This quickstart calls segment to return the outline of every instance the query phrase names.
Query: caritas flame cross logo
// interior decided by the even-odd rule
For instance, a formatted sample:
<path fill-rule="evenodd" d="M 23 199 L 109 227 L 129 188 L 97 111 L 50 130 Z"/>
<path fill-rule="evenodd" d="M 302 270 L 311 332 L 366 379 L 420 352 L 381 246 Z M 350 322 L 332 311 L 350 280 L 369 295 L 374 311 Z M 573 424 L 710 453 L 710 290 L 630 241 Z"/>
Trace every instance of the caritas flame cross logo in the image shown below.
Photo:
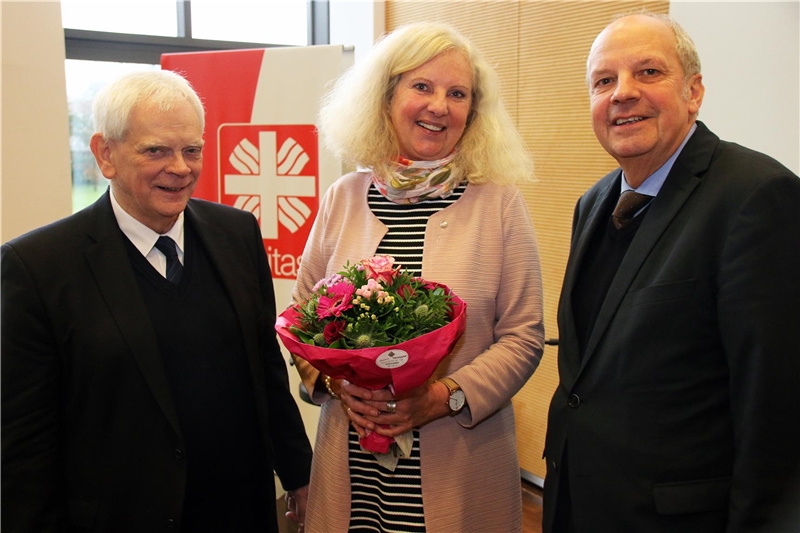
<path fill-rule="evenodd" d="M 295 279 L 303 249 L 318 209 L 318 154 L 315 127 L 311 125 L 278 126 L 247 124 L 222 124 L 218 131 L 218 149 L 220 202 L 253 213 L 259 221 L 262 235 L 274 278 Z"/>

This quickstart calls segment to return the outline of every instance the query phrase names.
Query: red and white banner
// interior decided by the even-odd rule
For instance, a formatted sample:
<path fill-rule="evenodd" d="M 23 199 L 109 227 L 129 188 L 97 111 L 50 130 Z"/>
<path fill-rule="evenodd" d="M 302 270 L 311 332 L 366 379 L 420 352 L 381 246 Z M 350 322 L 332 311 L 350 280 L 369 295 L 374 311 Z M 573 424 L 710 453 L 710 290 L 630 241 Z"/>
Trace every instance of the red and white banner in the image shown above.
<path fill-rule="evenodd" d="M 316 125 L 319 103 L 327 85 L 352 64 L 353 54 L 337 45 L 225 51 L 162 55 L 161 68 L 177 71 L 186 76 L 200 96 L 206 108 L 204 167 L 195 193 L 196 197 L 219 202 L 252 212 L 258 219 L 274 279 L 295 280 L 300 258 L 311 227 L 318 211 L 319 199 L 330 184 L 343 173 L 340 163 L 320 148 L 316 134 Z"/>

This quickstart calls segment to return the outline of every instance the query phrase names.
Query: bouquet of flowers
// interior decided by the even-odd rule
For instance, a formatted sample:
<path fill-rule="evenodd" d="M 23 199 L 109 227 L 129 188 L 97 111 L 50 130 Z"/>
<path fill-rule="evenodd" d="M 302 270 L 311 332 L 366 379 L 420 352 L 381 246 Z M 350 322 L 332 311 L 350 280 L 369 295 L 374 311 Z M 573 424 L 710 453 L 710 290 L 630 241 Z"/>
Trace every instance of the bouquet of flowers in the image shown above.
<path fill-rule="evenodd" d="M 303 358 L 321 372 L 334 378 L 345 379 L 357 385 L 374 390 L 390 387 L 395 396 L 421 385 L 430 377 L 438 364 L 451 350 L 464 330 L 466 319 L 466 304 L 445 285 L 415 277 L 395 264 L 391 256 L 375 256 L 352 265 L 348 262 L 342 271 L 318 282 L 308 298 L 284 311 L 277 320 L 276 330 L 287 349 L 293 354 Z M 373 432 L 360 442 L 363 449 L 384 455 L 393 441 Z"/>

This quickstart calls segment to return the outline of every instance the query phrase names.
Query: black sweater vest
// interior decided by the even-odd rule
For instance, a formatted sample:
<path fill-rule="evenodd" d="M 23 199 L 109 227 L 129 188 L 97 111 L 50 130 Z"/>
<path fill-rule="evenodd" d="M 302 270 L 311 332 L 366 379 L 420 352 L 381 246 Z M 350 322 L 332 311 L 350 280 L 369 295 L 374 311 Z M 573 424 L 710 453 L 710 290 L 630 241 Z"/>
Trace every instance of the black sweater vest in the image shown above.
<path fill-rule="evenodd" d="M 573 293 L 573 307 L 581 355 L 583 357 L 589 339 L 609 288 L 648 210 L 649 206 L 626 226 L 618 231 L 611 221 L 614 205 L 613 201 L 607 211 L 607 224 L 600 224 L 592 237 L 582 263 Z"/>
<path fill-rule="evenodd" d="M 187 224 L 185 230 L 185 266 L 179 284 L 172 284 L 160 275 L 131 243 L 127 242 L 139 287 L 156 333 L 161 357 L 177 412 L 184 443 L 188 474 L 180 528 L 184 531 L 221 532 L 268 530 L 266 506 L 276 502 L 265 502 L 265 483 L 274 483 L 260 429 L 254 390 L 238 317 L 208 254 Z"/>

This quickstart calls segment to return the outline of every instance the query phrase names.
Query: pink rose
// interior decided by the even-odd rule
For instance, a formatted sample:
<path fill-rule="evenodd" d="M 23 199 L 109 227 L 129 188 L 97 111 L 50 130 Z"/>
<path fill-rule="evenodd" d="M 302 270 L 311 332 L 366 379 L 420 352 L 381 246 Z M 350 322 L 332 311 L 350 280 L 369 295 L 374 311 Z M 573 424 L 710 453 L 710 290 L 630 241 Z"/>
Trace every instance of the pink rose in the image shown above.
<path fill-rule="evenodd" d="M 352 300 L 355 288 L 350 282 L 341 282 L 328 287 L 326 296 L 320 296 L 316 312 L 319 319 L 324 319 L 333 316 L 341 316 L 341 313 L 352 308 Z"/>
<path fill-rule="evenodd" d="M 328 345 L 332 344 L 343 336 L 343 332 L 347 324 L 343 321 L 334 321 L 327 324 L 324 328 L 323 333 L 325 340 Z"/>
<path fill-rule="evenodd" d="M 376 256 L 362 261 L 362 263 L 366 268 L 368 277 L 378 280 L 386 284 L 390 284 L 398 272 L 399 266 L 396 270 L 394 267 L 394 258 L 390 256 Z"/>

